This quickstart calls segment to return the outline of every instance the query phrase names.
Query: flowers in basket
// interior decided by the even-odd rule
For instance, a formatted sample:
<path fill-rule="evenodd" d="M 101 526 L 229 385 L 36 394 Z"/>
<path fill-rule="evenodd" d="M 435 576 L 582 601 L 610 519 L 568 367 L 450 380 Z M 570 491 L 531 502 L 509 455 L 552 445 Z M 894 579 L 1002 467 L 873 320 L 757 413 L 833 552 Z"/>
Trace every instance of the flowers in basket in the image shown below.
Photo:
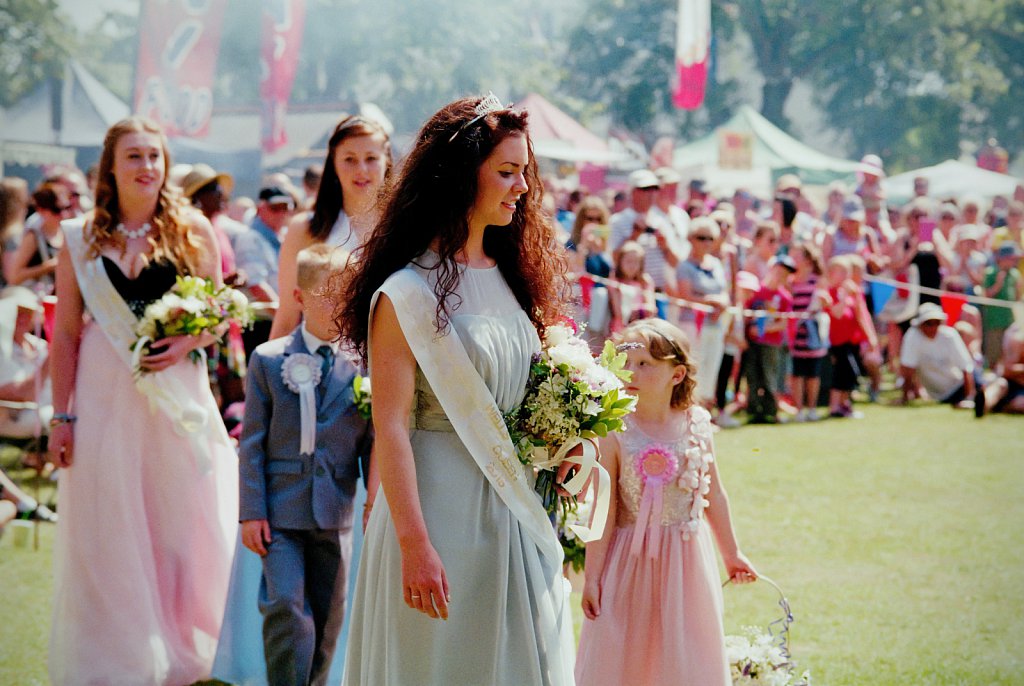
<path fill-rule="evenodd" d="M 247 299 L 242 293 L 228 286 L 216 288 L 211 280 L 192 276 L 178 276 L 175 285 L 159 299 L 147 306 L 135 329 L 136 339 L 132 345 L 133 361 L 137 373 L 143 372 L 138 365 L 139 358 L 148 352 L 150 343 L 167 337 L 185 335 L 197 336 L 209 331 L 220 336 L 222 324 L 233 322 L 243 328 L 249 327 L 253 319 L 252 311 Z M 189 355 L 193 361 L 199 361 L 203 354 L 198 350 L 192 350 Z"/>
<path fill-rule="evenodd" d="M 811 686 L 810 672 L 805 670 L 799 678 L 795 675 L 795 666 L 788 655 L 784 641 L 780 641 L 778 636 L 758 627 L 745 627 L 743 635 L 726 635 L 725 640 L 725 647 L 734 686 Z"/>
<path fill-rule="evenodd" d="M 538 470 L 537 488 L 549 513 L 555 513 L 559 500 L 556 493 L 555 473 L 571 448 L 579 444 L 582 440 L 605 436 L 610 432 L 623 430 L 623 417 L 633 410 L 635 399 L 623 392 L 623 381 L 629 380 L 631 373 L 624 369 L 626 354 L 617 352 L 612 342 L 607 341 L 600 356 L 595 358 L 586 342 L 577 335 L 575 328 L 563 325 L 555 325 L 547 328 L 541 352 L 533 358 L 524 401 L 504 418 L 520 461 Z M 563 502 L 563 518 L 568 514 L 568 508 L 576 503 L 574 497 L 571 502 Z M 581 472 L 590 470 L 582 464 Z"/>
<path fill-rule="evenodd" d="M 356 375 L 353 380 L 354 402 L 355 407 L 360 417 L 367 420 L 371 419 L 372 413 L 372 394 L 371 390 L 370 379 L 361 375 Z"/>

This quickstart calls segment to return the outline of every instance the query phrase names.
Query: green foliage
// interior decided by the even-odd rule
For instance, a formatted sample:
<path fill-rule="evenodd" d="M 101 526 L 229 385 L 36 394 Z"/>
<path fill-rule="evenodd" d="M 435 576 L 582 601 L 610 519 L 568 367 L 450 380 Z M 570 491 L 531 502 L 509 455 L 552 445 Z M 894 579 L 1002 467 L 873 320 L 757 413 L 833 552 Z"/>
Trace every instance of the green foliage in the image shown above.
<path fill-rule="evenodd" d="M 370 379 L 358 374 L 353 379 L 354 404 L 359 416 L 367 420 L 372 419 L 372 397 Z"/>
<path fill-rule="evenodd" d="M 80 43 L 81 47 L 77 57 L 90 72 L 117 96 L 129 104 L 133 94 L 135 68 L 138 46 L 137 32 L 138 26 L 138 16 L 117 10 L 108 10 L 96 25 L 86 30 Z"/>
<path fill-rule="evenodd" d="M 0 106 L 6 107 L 16 102 L 45 79 L 59 77 L 63 72 L 63 66 L 68 56 L 73 55 L 76 49 L 75 35 L 66 18 L 58 9 L 57 0 L 5 0 L 0 6 L 0 62 Z"/>
<path fill-rule="evenodd" d="M 738 103 L 737 87 L 754 72 L 763 77 L 760 111 L 775 124 L 789 128 L 782 109 L 797 78 L 811 84 L 815 100 L 824 110 L 826 123 L 851 141 L 846 154 L 854 158 L 869 150 L 881 154 L 892 171 L 918 166 L 957 156 L 961 138 L 983 141 L 992 135 L 1010 143 L 1024 139 L 1024 117 L 1019 106 L 1024 98 L 1024 6 L 1019 0 L 860 0 L 854 3 L 822 2 L 818 0 L 736 0 L 713 4 L 712 26 L 719 59 L 740 33 L 750 40 L 755 64 L 734 78 L 711 74 L 704 108 L 693 114 L 672 109 L 669 90 L 674 76 L 675 0 L 593 0 L 570 36 L 563 86 L 573 96 L 603 105 L 613 121 L 653 141 L 668 121 L 683 136 L 697 136 L 729 117 Z"/>
<path fill-rule="evenodd" d="M 632 372 L 624 368 L 627 361 L 627 356 L 625 352 L 619 352 L 614 343 L 610 340 L 606 340 L 599 358 L 600 364 L 610 371 L 623 382 L 628 382 L 632 377 Z"/>

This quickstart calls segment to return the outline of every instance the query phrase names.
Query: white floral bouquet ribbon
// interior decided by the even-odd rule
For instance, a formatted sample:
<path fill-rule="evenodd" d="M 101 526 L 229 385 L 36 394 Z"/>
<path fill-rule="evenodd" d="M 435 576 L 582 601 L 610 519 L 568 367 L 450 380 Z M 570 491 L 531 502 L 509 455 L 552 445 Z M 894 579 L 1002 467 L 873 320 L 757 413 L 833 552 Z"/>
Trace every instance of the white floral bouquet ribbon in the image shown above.
<path fill-rule="evenodd" d="M 579 467 L 574 476 L 561 486 L 574 498 L 580 493 L 590 476 L 596 473 L 597 479 L 594 505 L 589 523 L 578 521 L 567 524 L 567 528 L 583 542 L 588 543 L 599 539 L 602 535 L 606 524 L 610 501 L 610 476 L 607 471 L 597 460 L 597 450 L 592 439 L 585 439 L 578 436 L 569 440 L 558 449 L 552 457 L 548 447 L 534 447 L 531 465 L 539 469 L 557 469 L 559 465 L 566 461 Z M 578 445 L 583 445 L 583 454 L 575 457 L 567 454 Z"/>
<path fill-rule="evenodd" d="M 286 386 L 291 390 L 299 395 L 300 403 L 300 453 L 312 455 L 315 451 L 316 435 L 316 405 L 315 390 L 321 379 L 321 365 L 317 358 L 309 354 L 303 353 L 295 353 L 285 359 L 282 369 L 282 377 Z"/>
<path fill-rule="evenodd" d="M 172 425 L 176 433 L 189 439 L 192 443 L 197 455 L 197 463 L 201 472 L 206 473 L 212 469 L 212 463 L 208 449 L 200 439 L 204 436 L 209 423 L 209 412 L 187 392 L 174 366 L 158 372 L 134 376 L 136 388 L 149 400 L 151 409 L 164 411 L 172 421 Z M 146 352 L 146 345 L 151 342 L 149 337 L 143 336 L 138 339 L 132 349 L 130 363 L 131 369 L 138 370 L 141 358 Z M 205 353 L 200 350 L 200 354 L 205 360 Z"/>

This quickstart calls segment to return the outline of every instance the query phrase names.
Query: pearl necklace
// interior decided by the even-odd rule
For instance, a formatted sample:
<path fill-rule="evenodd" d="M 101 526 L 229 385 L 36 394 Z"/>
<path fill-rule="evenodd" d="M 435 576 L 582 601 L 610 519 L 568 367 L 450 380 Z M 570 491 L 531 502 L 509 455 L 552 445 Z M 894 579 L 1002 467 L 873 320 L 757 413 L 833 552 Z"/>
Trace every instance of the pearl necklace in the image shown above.
<path fill-rule="evenodd" d="M 139 238 L 147 235 L 150 230 L 151 226 L 148 222 L 142 224 L 139 228 L 132 230 L 126 228 L 123 223 L 120 223 L 115 227 L 118 232 L 130 239 Z"/>

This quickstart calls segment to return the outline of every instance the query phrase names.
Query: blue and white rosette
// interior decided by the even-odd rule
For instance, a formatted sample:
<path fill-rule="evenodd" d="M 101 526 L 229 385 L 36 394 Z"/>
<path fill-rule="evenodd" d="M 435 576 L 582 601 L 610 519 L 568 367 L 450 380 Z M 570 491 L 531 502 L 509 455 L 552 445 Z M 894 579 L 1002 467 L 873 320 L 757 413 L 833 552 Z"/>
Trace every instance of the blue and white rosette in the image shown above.
<path fill-rule="evenodd" d="M 299 395 L 300 403 L 300 453 L 305 454 L 313 454 L 315 450 L 316 434 L 316 405 L 315 390 L 321 379 L 321 365 L 319 359 L 307 353 L 295 353 L 285 359 L 282 370 L 282 377 L 287 387 Z"/>

